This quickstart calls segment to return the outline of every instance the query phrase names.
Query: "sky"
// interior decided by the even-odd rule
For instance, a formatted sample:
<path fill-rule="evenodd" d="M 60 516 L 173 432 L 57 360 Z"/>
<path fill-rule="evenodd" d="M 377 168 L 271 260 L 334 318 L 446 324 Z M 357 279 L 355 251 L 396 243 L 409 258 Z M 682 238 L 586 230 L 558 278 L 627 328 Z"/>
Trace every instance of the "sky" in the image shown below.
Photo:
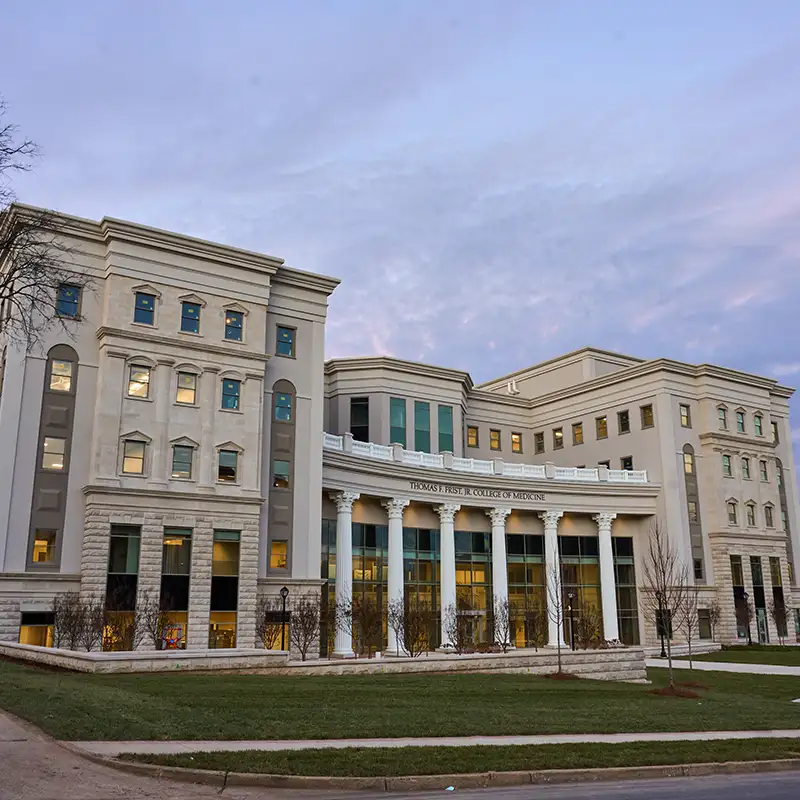
<path fill-rule="evenodd" d="M 342 278 L 328 309 L 327 357 L 383 354 L 467 370 L 477 383 L 587 345 L 639 356 L 718 364 L 800 384 L 800 2 L 673 1 L 669 3 L 512 0 L 294 0 L 74 2 L 5 0 L 0 85 L 11 118 L 43 151 L 35 171 L 15 181 L 20 200 L 91 218 L 118 217 L 280 256 L 291 266 Z M 792 401 L 795 446 L 800 448 L 800 398 Z"/>

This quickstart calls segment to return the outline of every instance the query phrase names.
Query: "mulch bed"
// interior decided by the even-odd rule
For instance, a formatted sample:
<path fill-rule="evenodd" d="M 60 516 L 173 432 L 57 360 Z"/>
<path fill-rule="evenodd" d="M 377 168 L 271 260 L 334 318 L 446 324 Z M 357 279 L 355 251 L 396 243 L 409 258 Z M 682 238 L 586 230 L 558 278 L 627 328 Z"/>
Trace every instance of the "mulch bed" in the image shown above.
<path fill-rule="evenodd" d="M 662 696 L 691 699 L 697 699 L 700 695 L 690 689 L 684 687 L 677 684 L 675 687 L 666 687 L 650 690 L 650 694 Z"/>
<path fill-rule="evenodd" d="M 555 680 L 580 680 L 580 676 L 570 673 L 560 672 L 556 672 L 545 675 L 544 677 Z"/>

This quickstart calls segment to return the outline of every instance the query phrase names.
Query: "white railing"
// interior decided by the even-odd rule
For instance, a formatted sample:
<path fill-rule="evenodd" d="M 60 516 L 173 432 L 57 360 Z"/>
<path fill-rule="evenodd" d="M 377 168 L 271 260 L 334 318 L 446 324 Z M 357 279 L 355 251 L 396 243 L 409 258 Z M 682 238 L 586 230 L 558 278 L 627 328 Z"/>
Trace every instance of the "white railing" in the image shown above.
<path fill-rule="evenodd" d="M 464 472 L 469 472 L 481 474 L 494 474 L 494 464 L 492 461 L 467 458 L 453 457 L 453 470 Z"/>
<path fill-rule="evenodd" d="M 561 467 L 553 464 L 537 465 L 505 462 L 501 459 L 486 460 L 456 457 L 449 453 L 439 454 L 408 450 L 398 445 L 383 445 L 375 443 L 355 441 L 349 433 L 342 436 L 323 433 L 323 449 L 384 461 L 390 461 L 427 468 L 451 470 L 457 472 L 536 480 L 548 480 L 642 484 L 648 483 L 646 470 L 613 470 L 605 467 L 593 468 Z"/>
<path fill-rule="evenodd" d="M 352 454 L 389 461 L 393 461 L 393 447 L 369 442 L 354 441 L 352 443 Z"/>

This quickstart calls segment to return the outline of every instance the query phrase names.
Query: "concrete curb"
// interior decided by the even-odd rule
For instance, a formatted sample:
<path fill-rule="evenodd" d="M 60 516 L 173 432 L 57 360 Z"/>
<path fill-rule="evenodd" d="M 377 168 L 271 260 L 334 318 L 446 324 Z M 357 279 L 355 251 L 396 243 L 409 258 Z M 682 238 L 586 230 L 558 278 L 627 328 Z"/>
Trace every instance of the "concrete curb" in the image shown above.
<path fill-rule="evenodd" d="M 91 754 L 61 742 L 68 750 L 95 763 L 137 775 L 208 785 L 223 788 L 228 786 L 281 788 L 290 789 L 407 791 L 439 789 L 450 786 L 457 788 L 484 788 L 532 784 L 559 784 L 733 774 L 750 774 L 768 772 L 800 771 L 800 759 L 791 759 L 653 766 L 472 773 L 386 777 L 326 777 L 227 772 L 182 768 L 123 761 Z"/>

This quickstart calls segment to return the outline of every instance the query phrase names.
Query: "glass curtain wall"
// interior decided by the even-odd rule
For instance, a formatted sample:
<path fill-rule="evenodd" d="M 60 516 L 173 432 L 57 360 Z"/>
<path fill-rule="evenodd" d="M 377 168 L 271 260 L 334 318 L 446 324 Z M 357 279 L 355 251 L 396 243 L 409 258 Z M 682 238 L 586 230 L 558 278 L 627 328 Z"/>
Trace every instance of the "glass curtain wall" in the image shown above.
<path fill-rule="evenodd" d="M 134 631 L 141 535 L 141 530 L 139 526 L 113 524 L 110 530 L 109 555 L 105 607 L 107 612 L 107 621 L 104 629 L 102 646 L 104 650 L 117 651 L 134 649 Z"/>
<path fill-rule="evenodd" d="M 185 649 L 188 620 L 189 591 L 191 560 L 191 529 L 177 528 L 165 528 L 163 543 L 161 591 L 160 598 L 161 610 L 168 612 L 169 623 L 163 634 L 162 649 Z"/>
<path fill-rule="evenodd" d="M 638 610 L 638 603 L 634 559 L 633 539 L 629 537 L 612 537 L 616 590 L 618 623 L 620 639 L 625 645 L 636 645 L 640 644 Z"/>
<path fill-rule="evenodd" d="M 492 641 L 490 612 L 492 605 L 491 565 L 490 534 L 481 532 L 455 531 L 456 589 L 456 605 L 459 614 L 468 617 L 466 639 L 476 645 Z"/>
<path fill-rule="evenodd" d="M 508 568 L 509 602 L 515 609 L 515 629 L 512 639 L 516 647 L 541 647 L 547 643 L 548 620 L 547 615 L 544 558 L 544 537 L 540 535 L 522 534 L 506 534 L 506 541 Z"/>
<path fill-rule="evenodd" d="M 440 541 L 438 529 L 404 528 L 403 535 L 405 604 L 409 607 L 421 609 L 429 612 L 430 625 L 427 636 L 429 649 L 434 649 L 440 645 L 440 623 L 439 594 L 440 572 Z"/>
<path fill-rule="evenodd" d="M 240 532 L 231 530 L 215 530 L 213 546 L 209 633 L 209 649 L 236 648 L 240 542 Z"/>
<path fill-rule="evenodd" d="M 565 640 L 569 645 L 573 642 L 576 648 L 583 648 L 594 645 L 602 636 L 602 620 L 598 544 L 598 537 L 563 536 L 558 538 L 561 563 L 563 615 L 563 632 Z"/>

